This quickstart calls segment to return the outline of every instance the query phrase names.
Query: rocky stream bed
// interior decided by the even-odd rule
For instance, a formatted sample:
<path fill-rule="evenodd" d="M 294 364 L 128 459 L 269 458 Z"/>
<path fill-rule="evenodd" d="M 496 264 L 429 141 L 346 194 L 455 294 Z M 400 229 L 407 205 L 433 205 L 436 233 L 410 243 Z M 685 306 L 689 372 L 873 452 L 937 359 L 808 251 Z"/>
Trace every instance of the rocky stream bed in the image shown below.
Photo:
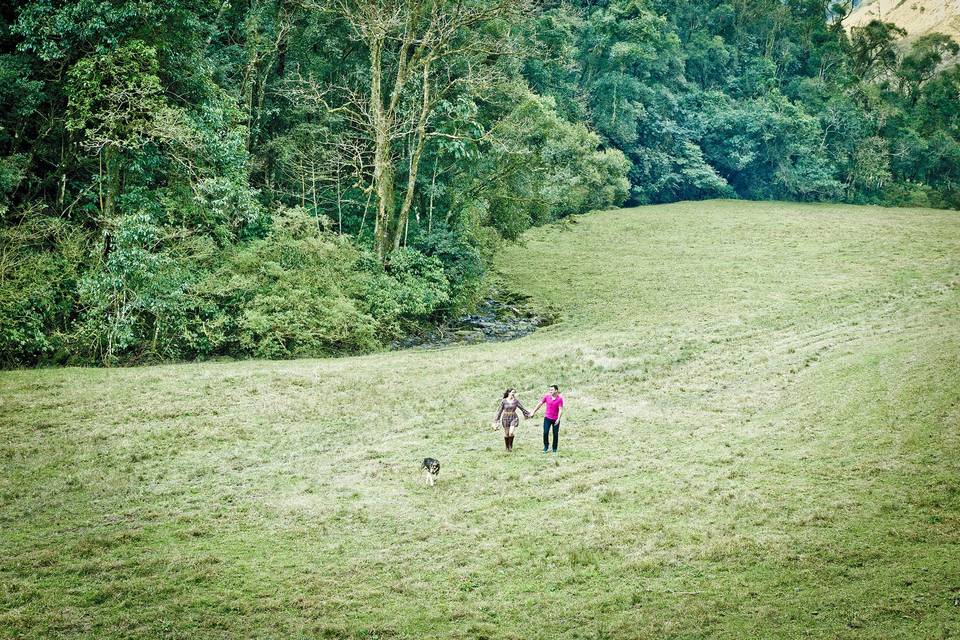
<path fill-rule="evenodd" d="M 416 335 L 409 336 L 392 344 L 393 349 L 415 348 L 434 348 L 448 346 L 455 344 L 470 344 L 482 342 L 496 342 L 516 339 L 531 333 L 538 328 L 552 324 L 557 320 L 557 312 L 551 309 L 535 309 L 527 296 L 495 290 L 481 302 L 474 313 L 446 323 Z"/>

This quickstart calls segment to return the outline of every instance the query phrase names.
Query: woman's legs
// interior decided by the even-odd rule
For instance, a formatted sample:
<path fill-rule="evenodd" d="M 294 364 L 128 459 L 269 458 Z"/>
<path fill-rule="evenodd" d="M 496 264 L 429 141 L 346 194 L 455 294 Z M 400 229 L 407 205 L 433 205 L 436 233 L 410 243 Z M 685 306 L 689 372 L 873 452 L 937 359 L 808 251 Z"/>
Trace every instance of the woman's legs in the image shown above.
<path fill-rule="evenodd" d="M 504 432 L 505 446 L 507 451 L 512 451 L 513 447 L 513 442 L 518 422 L 515 417 L 513 420 L 504 425 Z"/>

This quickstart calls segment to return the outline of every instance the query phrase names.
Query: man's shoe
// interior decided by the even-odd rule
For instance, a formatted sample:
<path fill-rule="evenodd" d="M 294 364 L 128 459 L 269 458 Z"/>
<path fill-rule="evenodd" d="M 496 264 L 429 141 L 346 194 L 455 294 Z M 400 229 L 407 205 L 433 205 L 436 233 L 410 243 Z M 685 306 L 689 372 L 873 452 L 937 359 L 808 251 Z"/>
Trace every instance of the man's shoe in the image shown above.
<path fill-rule="evenodd" d="M 545 447 L 542 452 L 545 453 L 549 452 L 548 451 L 548 448 Z"/>

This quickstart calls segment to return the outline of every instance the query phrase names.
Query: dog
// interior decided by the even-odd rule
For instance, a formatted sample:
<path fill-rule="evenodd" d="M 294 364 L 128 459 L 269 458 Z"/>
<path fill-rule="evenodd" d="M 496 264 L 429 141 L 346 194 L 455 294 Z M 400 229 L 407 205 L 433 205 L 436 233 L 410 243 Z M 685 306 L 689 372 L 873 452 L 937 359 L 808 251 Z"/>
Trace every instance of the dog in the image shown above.
<path fill-rule="evenodd" d="M 434 486 L 435 480 L 440 470 L 440 462 L 433 458 L 428 457 L 423 460 L 420 469 L 428 472 L 428 483 L 430 486 Z"/>

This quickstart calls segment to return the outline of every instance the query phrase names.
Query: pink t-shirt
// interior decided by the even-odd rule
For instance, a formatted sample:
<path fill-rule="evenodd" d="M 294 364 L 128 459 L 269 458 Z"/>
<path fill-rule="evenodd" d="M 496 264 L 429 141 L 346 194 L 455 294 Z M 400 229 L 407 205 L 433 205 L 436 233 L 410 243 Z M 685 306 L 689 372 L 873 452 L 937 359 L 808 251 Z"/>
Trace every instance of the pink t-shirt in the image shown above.
<path fill-rule="evenodd" d="M 564 405 L 562 396 L 558 394 L 555 399 L 552 395 L 548 394 L 543 397 L 542 402 L 544 402 L 546 407 L 544 416 L 548 419 L 555 420 L 558 418 L 560 408 Z"/>

